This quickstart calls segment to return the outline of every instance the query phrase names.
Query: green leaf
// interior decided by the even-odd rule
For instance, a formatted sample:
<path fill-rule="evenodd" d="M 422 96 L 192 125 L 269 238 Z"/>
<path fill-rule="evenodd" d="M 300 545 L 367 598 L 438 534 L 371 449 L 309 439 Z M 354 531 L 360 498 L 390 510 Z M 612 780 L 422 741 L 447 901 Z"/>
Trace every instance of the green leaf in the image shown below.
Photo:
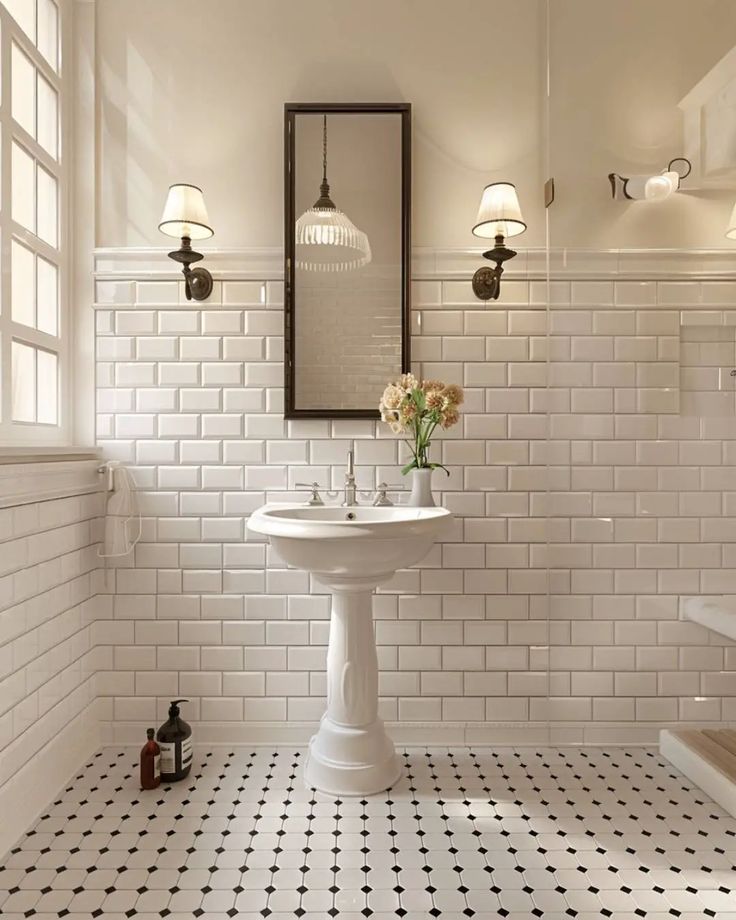
<path fill-rule="evenodd" d="M 401 471 L 403 475 L 407 475 L 411 470 L 417 468 L 417 464 L 415 459 L 403 467 Z"/>

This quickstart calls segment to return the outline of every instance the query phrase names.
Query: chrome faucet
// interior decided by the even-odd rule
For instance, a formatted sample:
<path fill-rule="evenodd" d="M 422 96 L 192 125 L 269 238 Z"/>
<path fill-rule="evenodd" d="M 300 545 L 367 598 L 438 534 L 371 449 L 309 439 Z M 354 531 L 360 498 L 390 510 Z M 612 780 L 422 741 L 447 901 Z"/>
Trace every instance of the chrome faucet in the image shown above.
<path fill-rule="evenodd" d="M 345 475 L 344 494 L 344 500 L 341 505 L 349 507 L 358 505 L 355 480 L 354 465 L 354 451 L 350 449 L 347 456 L 347 467 Z"/>

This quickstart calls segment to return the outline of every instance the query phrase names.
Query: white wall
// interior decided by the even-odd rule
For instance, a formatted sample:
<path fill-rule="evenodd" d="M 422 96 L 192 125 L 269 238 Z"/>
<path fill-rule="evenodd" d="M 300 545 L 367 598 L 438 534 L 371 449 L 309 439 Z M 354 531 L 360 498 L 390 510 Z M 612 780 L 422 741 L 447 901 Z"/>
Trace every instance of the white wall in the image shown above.
<path fill-rule="evenodd" d="M 558 200 L 550 213 L 552 247 L 633 248 L 639 247 L 734 248 L 723 236 L 736 196 L 736 172 L 706 187 L 694 175 L 683 182 L 683 192 L 660 204 L 612 201 L 607 175 L 612 171 L 625 175 L 661 172 L 672 158 L 685 154 L 682 112 L 677 104 L 736 43 L 736 6 L 729 0 L 701 0 L 696 4 L 682 0 L 550 0 L 550 171 L 556 178 Z"/>
<path fill-rule="evenodd" d="M 464 382 L 469 394 L 462 425 L 441 443 L 441 457 L 453 472 L 442 497 L 457 513 L 456 534 L 417 569 L 398 575 L 379 602 L 383 714 L 404 724 L 444 722 L 452 737 L 540 738 L 549 717 L 563 740 L 652 739 L 661 724 L 733 717 L 735 663 L 730 646 L 677 617 L 680 594 L 736 590 L 731 574 L 734 411 L 713 415 L 721 395 L 693 388 L 693 354 L 690 326 L 733 327 L 735 295 L 730 259 L 683 265 L 692 246 L 720 246 L 733 188 L 682 195 L 657 208 L 611 201 L 607 172 L 658 169 L 683 150 L 678 101 L 736 40 L 733 11 L 728 3 L 651 0 L 611 5 L 600 0 L 551 0 L 551 123 L 546 131 L 545 5 L 540 2 L 348 2 L 101 0 L 98 4 L 98 246 L 165 245 L 155 229 L 167 184 L 182 179 L 203 185 L 216 231 L 213 247 L 257 249 L 254 261 L 234 259 L 208 305 L 186 305 L 165 263 L 111 255 L 98 280 L 98 434 L 103 450 L 136 466 L 146 502 L 146 540 L 106 587 L 116 593 L 109 636 L 114 665 L 99 678 L 123 737 L 137 737 L 173 694 L 191 694 L 193 715 L 212 738 L 312 721 L 320 714 L 327 600 L 245 534 L 244 519 L 254 506 L 306 477 L 339 483 L 346 448 L 356 439 L 362 486 L 396 477 L 398 446 L 370 423 L 283 423 L 279 268 L 266 270 L 262 250 L 282 243 L 282 106 L 285 101 L 411 101 L 414 106 L 414 245 L 430 251 L 415 263 L 414 308 L 423 315 L 412 344 L 416 372 Z M 468 281 L 476 260 L 442 255 L 443 248 L 480 248 L 470 232 L 481 187 L 490 179 L 516 180 L 530 229 L 518 242 L 538 247 L 546 240 L 540 188 L 549 171 L 557 178 L 557 198 L 550 215 L 552 245 L 598 248 L 589 262 L 553 260 L 557 275 L 549 307 L 542 263 L 520 254 L 495 308 L 473 300 Z M 601 248 L 678 246 L 661 261 L 610 257 Z"/>
<path fill-rule="evenodd" d="M 611 201 L 607 173 L 658 171 L 683 151 L 683 120 L 677 104 L 736 42 L 736 9 L 730 0 L 700 0 L 695 9 L 689 0 L 550 0 L 550 107 L 547 133 L 545 5 L 541 0 L 456 0 L 373 0 L 369 5 L 352 0 L 247 0 L 156 0 L 98 0 L 97 39 L 99 85 L 99 156 L 98 245 L 165 244 L 156 228 L 167 184 L 182 179 L 204 186 L 216 235 L 211 244 L 221 249 L 282 244 L 282 106 L 285 101 L 411 101 L 414 106 L 414 246 L 479 247 L 470 231 L 483 184 L 500 178 L 516 181 L 530 229 L 517 242 L 529 247 L 545 243 L 542 181 L 551 173 L 557 180 L 557 199 L 551 214 L 552 245 L 580 247 L 734 247 L 721 236 L 736 193 L 734 178 L 703 191 L 691 178 L 687 193 L 657 208 Z"/>
<path fill-rule="evenodd" d="M 211 245 L 223 248 L 282 245 L 283 104 L 288 101 L 410 101 L 414 107 L 414 245 L 471 246 L 477 242 L 470 232 L 483 185 L 496 178 L 516 180 L 532 227 L 525 239 L 529 246 L 543 241 L 540 183 L 542 50 L 539 0 L 518 0 L 513 5 L 489 0 L 371 0 L 370 4 L 351 0 L 207 0 L 99 0 L 97 18 L 100 119 L 98 245 L 165 245 L 157 227 L 167 185 L 179 179 L 202 185 L 216 233 Z"/>

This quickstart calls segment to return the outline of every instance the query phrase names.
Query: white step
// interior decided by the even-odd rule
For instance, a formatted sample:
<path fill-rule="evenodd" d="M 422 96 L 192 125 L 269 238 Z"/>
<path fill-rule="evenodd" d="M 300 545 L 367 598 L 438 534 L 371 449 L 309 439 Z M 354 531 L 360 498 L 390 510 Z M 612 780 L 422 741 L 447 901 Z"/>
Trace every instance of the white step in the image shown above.
<path fill-rule="evenodd" d="M 699 730 L 675 731 L 663 730 L 660 734 L 660 753 L 689 779 L 732 816 L 736 817 L 736 732 L 729 730 Z"/>

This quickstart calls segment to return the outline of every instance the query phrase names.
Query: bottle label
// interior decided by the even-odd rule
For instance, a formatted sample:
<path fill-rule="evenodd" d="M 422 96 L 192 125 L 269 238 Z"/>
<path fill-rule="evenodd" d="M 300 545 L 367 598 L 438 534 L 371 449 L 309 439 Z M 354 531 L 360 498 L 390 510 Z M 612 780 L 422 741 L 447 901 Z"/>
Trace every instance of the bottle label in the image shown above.
<path fill-rule="evenodd" d="M 165 743 L 159 742 L 160 752 L 160 773 L 170 774 L 175 772 L 175 743 Z"/>
<path fill-rule="evenodd" d="M 181 742 L 181 768 L 184 769 L 191 764 L 193 754 L 192 739 L 191 735 Z"/>
<path fill-rule="evenodd" d="M 154 780 L 160 778 L 160 774 L 161 770 L 160 767 L 161 755 L 159 754 L 154 756 Z"/>

